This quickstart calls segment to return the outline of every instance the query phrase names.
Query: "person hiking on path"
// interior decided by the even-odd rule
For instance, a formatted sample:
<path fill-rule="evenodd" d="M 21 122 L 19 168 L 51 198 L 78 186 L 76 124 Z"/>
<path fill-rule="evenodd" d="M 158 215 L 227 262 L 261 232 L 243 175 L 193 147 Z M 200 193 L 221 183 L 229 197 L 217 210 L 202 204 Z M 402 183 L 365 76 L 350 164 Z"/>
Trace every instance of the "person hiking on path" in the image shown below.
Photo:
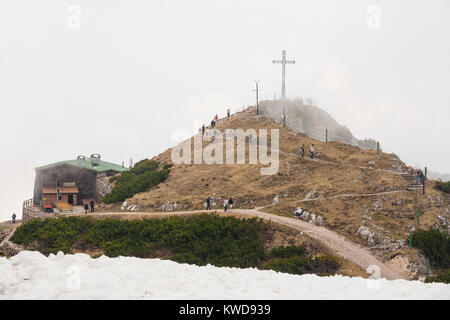
<path fill-rule="evenodd" d="M 417 170 L 416 175 L 416 184 L 424 184 L 424 175 L 422 171 L 422 170 L 418 169 L 420 170 Z"/>
<path fill-rule="evenodd" d="M 301 157 L 304 158 L 305 152 L 305 147 L 306 146 L 302 145 L 301 150 Z"/>
<path fill-rule="evenodd" d="M 87 214 L 89 209 L 89 207 L 87 203 L 86 202 L 84 206 L 85 212 L 85 214 Z"/>
<path fill-rule="evenodd" d="M 214 118 L 216 123 L 218 123 L 219 119 L 218 120 L 218 115 L 216 114 Z"/>
<path fill-rule="evenodd" d="M 312 160 L 314 157 L 314 145 L 312 144 L 310 148 L 311 158 Z"/>
<path fill-rule="evenodd" d="M 211 201 L 210 197 L 207 197 L 206 199 L 206 203 L 207 207 L 206 208 L 207 210 L 211 210 L 211 208 L 210 201 Z"/>
<path fill-rule="evenodd" d="M 90 203 L 91 212 L 94 212 L 95 211 L 94 208 L 95 203 L 94 200 L 91 200 Z"/>
<path fill-rule="evenodd" d="M 12 223 L 14 224 L 16 219 L 16 215 L 14 212 L 12 215 Z"/>
<path fill-rule="evenodd" d="M 227 117 L 229 120 L 230 116 L 230 109 L 227 109 Z"/>
<path fill-rule="evenodd" d="M 228 201 L 226 200 L 224 200 L 224 212 L 228 211 L 227 210 L 228 205 Z"/>
<path fill-rule="evenodd" d="M 229 197 L 228 202 L 230 211 L 232 209 L 233 205 L 233 201 L 231 197 Z"/>
<path fill-rule="evenodd" d="M 214 128 L 216 123 L 215 122 L 214 118 L 211 122 L 211 127 Z"/>

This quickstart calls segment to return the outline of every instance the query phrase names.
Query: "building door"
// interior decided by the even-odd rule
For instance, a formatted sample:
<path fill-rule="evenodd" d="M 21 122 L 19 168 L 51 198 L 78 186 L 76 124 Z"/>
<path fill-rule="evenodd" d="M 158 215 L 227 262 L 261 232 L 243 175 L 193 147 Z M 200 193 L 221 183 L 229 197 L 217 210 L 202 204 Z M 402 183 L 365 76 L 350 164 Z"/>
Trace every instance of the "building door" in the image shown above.
<path fill-rule="evenodd" d="M 68 203 L 71 205 L 73 205 L 73 194 L 68 194 Z"/>

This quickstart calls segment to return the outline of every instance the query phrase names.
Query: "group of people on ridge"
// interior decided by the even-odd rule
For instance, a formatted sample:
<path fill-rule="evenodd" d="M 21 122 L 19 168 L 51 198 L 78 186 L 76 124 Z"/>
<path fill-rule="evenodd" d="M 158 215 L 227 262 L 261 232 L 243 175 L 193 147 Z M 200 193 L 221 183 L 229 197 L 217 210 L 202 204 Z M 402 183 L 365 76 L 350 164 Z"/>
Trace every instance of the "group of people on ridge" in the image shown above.
<path fill-rule="evenodd" d="M 215 128 L 219 120 L 217 113 L 212 120 L 211 120 L 210 126 L 211 124 L 211 128 Z M 207 127 L 203 124 L 201 128 L 202 135 L 204 135 L 206 128 Z M 230 119 L 231 116 L 230 109 L 227 109 L 227 119 Z"/>
<path fill-rule="evenodd" d="M 214 128 L 216 124 L 217 124 L 219 119 L 218 120 L 218 116 L 216 113 L 215 117 L 211 120 L 211 127 Z"/>
<path fill-rule="evenodd" d="M 233 200 L 230 196 L 229 198 L 224 200 L 224 211 L 225 213 L 228 209 L 229 208 L 231 210 L 233 206 Z M 206 199 L 206 208 L 207 210 L 211 210 L 211 198 L 208 196 Z"/>
<path fill-rule="evenodd" d="M 313 159 L 314 159 L 314 147 L 313 143 L 310 147 L 310 158 Z M 303 144 L 300 149 L 302 158 L 304 158 L 305 154 L 305 145 Z"/>

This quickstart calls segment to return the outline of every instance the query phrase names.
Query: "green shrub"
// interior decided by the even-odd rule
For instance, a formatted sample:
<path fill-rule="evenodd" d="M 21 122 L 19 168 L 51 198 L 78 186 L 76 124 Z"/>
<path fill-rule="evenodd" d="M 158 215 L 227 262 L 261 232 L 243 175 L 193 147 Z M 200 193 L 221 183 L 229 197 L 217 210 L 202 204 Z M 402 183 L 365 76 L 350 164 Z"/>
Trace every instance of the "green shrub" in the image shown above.
<path fill-rule="evenodd" d="M 166 180 L 169 174 L 170 170 L 168 167 L 158 171 L 158 165 L 157 161 L 145 159 L 136 163 L 133 168 L 118 175 L 110 178 L 110 182 L 116 182 L 111 192 L 103 197 L 101 201 L 108 204 L 111 203 L 121 202 L 128 198 L 129 198 L 140 192 L 144 192 Z"/>
<path fill-rule="evenodd" d="M 306 249 L 302 246 L 289 246 L 285 247 L 279 247 L 272 249 L 268 256 L 270 257 L 268 258 L 287 258 L 295 256 L 304 256 L 306 253 Z"/>
<path fill-rule="evenodd" d="M 433 276 L 430 276 L 425 279 L 425 282 L 429 283 L 434 282 L 450 283 L 450 267 L 449 269 L 443 270 L 438 272 L 437 275 Z"/>
<path fill-rule="evenodd" d="M 169 169 L 174 166 L 173 165 L 172 163 L 171 163 L 167 163 L 163 165 L 163 169 Z"/>
<path fill-rule="evenodd" d="M 419 229 L 412 234 L 412 246 L 421 250 L 430 261 L 432 263 L 437 267 L 448 268 L 450 267 L 450 236 L 446 234 L 435 228 L 430 228 L 427 230 Z M 407 240 L 409 244 L 409 239 L 407 239 Z"/>
<path fill-rule="evenodd" d="M 112 218 L 96 219 L 89 217 L 69 217 L 51 218 L 44 220 L 36 219 L 19 226 L 11 240 L 30 249 L 35 249 L 46 255 L 60 251 L 71 254 L 75 250 L 99 249 L 110 257 L 124 256 L 147 257 L 163 257 L 182 263 L 201 265 L 211 264 L 217 266 L 238 267 L 242 268 L 251 267 L 268 269 L 295 274 L 314 273 L 322 275 L 333 274 L 338 270 L 339 264 L 334 258 L 326 256 L 315 258 L 308 256 L 304 247 L 294 246 L 275 248 L 266 255 L 264 251 L 264 241 L 267 225 L 260 218 L 240 219 L 233 217 L 220 217 L 216 214 L 202 214 L 186 218 L 176 216 L 138 220 L 120 220 Z"/>
<path fill-rule="evenodd" d="M 300 274 L 312 273 L 320 275 L 326 275 L 335 274 L 341 264 L 334 258 L 329 256 L 311 257 L 307 254 L 305 248 L 302 246 L 289 246 L 287 247 L 281 247 L 275 248 L 267 255 L 270 260 L 266 262 L 263 266 L 264 269 L 269 269 L 284 273 L 297 274 L 302 275 Z"/>
<path fill-rule="evenodd" d="M 437 181 L 435 185 L 435 188 L 446 193 L 450 193 L 450 181 L 444 182 Z"/>
<path fill-rule="evenodd" d="M 264 268 L 274 270 L 279 272 L 302 275 L 303 274 L 312 273 L 324 276 L 329 275 L 335 274 L 339 267 L 339 262 L 335 258 L 328 256 L 321 256 L 316 258 L 307 256 L 306 257 L 298 256 L 294 256 L 287 258 L 276 258 L 271 260 L 264 264 Z"/>
<path fill-rule="evenodd" d="M 213 264 L 217 266 L 244 267 L 254 267 L 262 263 L 265 256 L 262 238 L 264 229 L 262 221 L 255 218 L 242 220 L 232 217 L 221 217 L 217 215 L 203 214 L 186 219 L 174 216 L 162 219 L 151 219 L 123 221 L 112 218 L 100 219 L 73 217 L 62 217 L 57 219 L 33 220 L 19 227 L 13 236 L 12 241 L 27 246 L 31 245 L 44 254 L 56 253 L 61 250 L 66 253 L 72 253 L 75 245 L 78 249 L 97 248 L 104 250 L 105 254 L 110 257 L 125 256 L 147 257 L 152 255 L 156 250 L 170 250 L 172 260 L 182 263 L 190 263 L 200 265 Z"/>
<path fill-rule="evenodd" d="M 311 260 L 306 257 L 295 256 L 288 258 L 275 258 L 264 264 L 264 269 L 270 269 L 279 272 L 294 274 L 299 274 L 299 275 L 307 273 L 312 273 Z"/>
<path fill-rule="evenodd" d="M 113 176 L 109 178 L 109 182 L 112 183 L 118 179 L 119 175 L 114 175 L 116 176 Z"/>
<path fill-rule="evenodd" d="M 134 165 L 133 169 L 130 170 L 133 174 L 137 175 L 145 173 L 149 171 L 153 171 L 157 169 L 158 169 L 159 166 L 157 161 L 145 159 L 138 162 Z"/>

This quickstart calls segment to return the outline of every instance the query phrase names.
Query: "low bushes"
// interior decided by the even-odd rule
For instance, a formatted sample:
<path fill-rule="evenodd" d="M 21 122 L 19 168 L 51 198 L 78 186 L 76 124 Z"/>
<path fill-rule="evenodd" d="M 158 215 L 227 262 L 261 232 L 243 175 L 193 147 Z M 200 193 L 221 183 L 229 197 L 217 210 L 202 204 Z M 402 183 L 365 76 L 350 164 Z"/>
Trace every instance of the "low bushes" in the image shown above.
<path fill-rule="evenodd" d="M 435 185 L 435 188 L 446 193 L 450 193 L 450 181 L 444 182 L 437 181 Z"/>
<path fill-rule="evenodd" d="M 30 249 L 35 249 L 46 255 L 60 251 L 70 253 L 95 249 L 110 257 L 125 256 L 168 258 L 177 262 L 201 265 L 211 264 L 217 266 L 238 267 L 242 268 L 251 267 L 266 269 L 295 274 L 314 273 L 322 275 L 334 274 L 339 268 L 338 261 L 329 256 L 309 257 L 304 247 L 294 246 L 276 248 L 266 254 L 264 250 L 264 240 L 269 226 L 260 219 L 240 219 L 233 217 L 220 217 L 214 214 L 202 214 L 186 218 L 178 217 L 158 218 L 138 220 L 96 219 L 89 217 L 64 217 L 42 220 L 36 219 L 24 224 L 17 229 L 11 240 Z"/>
<path fill-rule="evenodd" d="M 274 270 L 280 272 L 294 274 L 301 274 L 312 273 L 320 275 L 334 275 L 339 268 L 339 262 L 334 257 L 326 256 L 312 257 L 308 255 L 303 247 L 293 246 L 288 247 L 274 248 L 268 255 L 270 260 L 264 264 L 263 268 Z"/>
<path fill-rule="evenodd" d="M 437 282 L 450 283 L 450 268 L 445 270 L 440 271 L 434 276 L 430 276 L 426 278 L 425 282 L 429 283 L 433 282 Z"/>
<path fill-rule="evenodd" d="M 435 228 L 430 228 L 427 230 L 420 229 L 414 232 L 412 236 L 412 246 L 422 251 L 429 260 L 431 264 L 439 270 L 435 276 L 430 276 L 426 278 L 426 282 L 439 282 L 450 283 L 450 236 L 447 234 Z"/>
<path fill-rule="evenodd" d="M 216 215 L 203 214 L 186 219 L 174 216 L 163 219 L 126 220 L 122 221 L 113 218 L 101 219 L 70 217 L 64 217 L 56 219 L 33 220 L 19 227 L 13 236 L 12 241 L 27 246 L 31 246 L 45 254 L 55 254 L 59 251 L 72 254 L 74 247 L 80 250 L 92 248 L 101 248 L 109 257 L 125 256 L 148 257 L 155 256 L 156 252 L 163 251 L 174 261 L 200 265 L 213 264 L 217 266 L 246 267 L 255 267 L 264 259 L 264 251 L 262 239 L 263 223 L 255 218 L 243 220 L 232 217 L 226 217 L 222 218 Z"/>
<path fill-rule="evenodd" d="M 103 197 L 101 201 L 108 204 L 111 203 L 121 202 L 128 198 L 129 198 L 140 192 L 146 191 L 167 179 L 171 167 L 168 163 L 164 165 L 163 169 L 158 170 L 159 166 L 158 162 L 147 159 L 137 162 L 133 168 L 118 175 L 110 178 L 110 182 L 116 182 L 111 192 Z"/>
<path fill-rule="evenodd" d="M 450 236 L 446 234 L 435 228 L 430 228 L 427 230 L 419 229 L 412 234 L 412 246 L 422 251 L 429 260 L 432 263 L 436 266 L 442 268 L 450 268 Z"/>

